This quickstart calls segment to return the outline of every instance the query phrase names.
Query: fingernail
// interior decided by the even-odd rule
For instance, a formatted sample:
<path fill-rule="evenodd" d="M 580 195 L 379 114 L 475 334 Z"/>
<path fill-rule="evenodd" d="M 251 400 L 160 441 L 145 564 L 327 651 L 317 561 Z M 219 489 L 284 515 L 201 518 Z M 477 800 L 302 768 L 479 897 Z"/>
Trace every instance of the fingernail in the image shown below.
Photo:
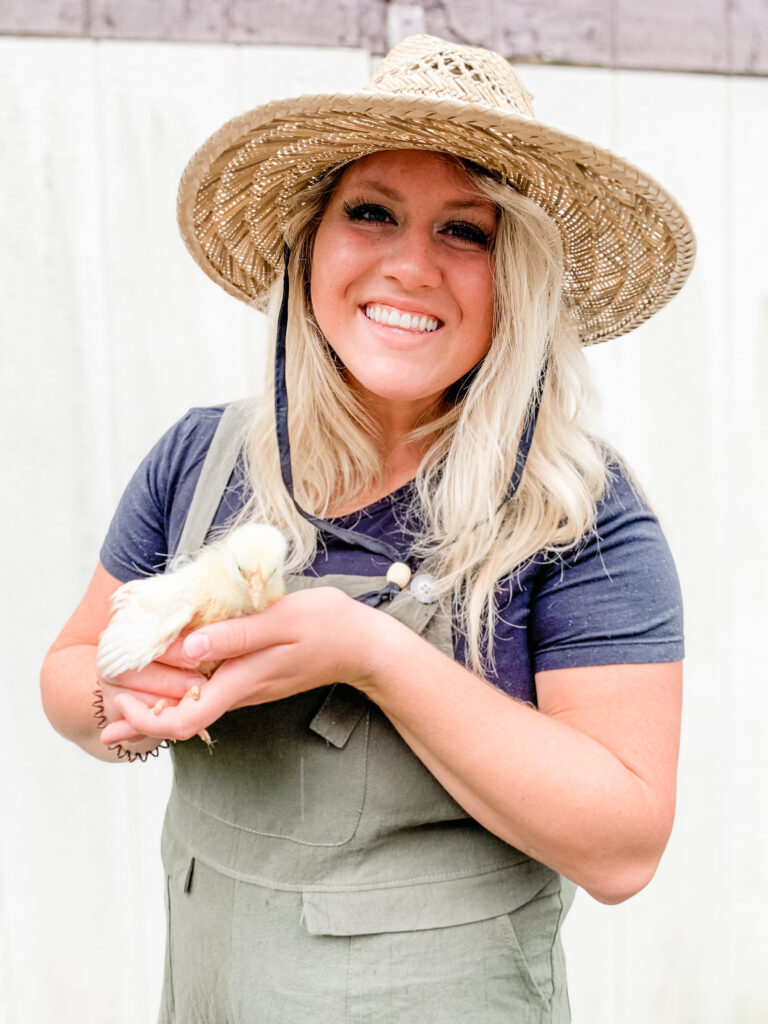
<path fill-rule="evenodd" d="M 184 652 L 187 656 L 193 659 L 199 659 L 210 653 L 210 643 L 207 635 L 203 633 L 193 633 L 185 639 L 183 646 Z"/>

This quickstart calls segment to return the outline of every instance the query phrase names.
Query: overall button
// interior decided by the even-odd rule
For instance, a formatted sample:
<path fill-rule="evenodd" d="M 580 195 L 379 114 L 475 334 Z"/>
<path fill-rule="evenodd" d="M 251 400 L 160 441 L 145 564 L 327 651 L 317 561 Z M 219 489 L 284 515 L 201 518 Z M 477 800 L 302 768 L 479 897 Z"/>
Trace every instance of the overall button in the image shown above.
<path fill-rule="evenodd" d="M 410 584 L 410 590 L 415 599 L 424 604 L 431 604 L 437 602 L 436 587 L 436 582 L 434 577 L 427 573 L 418 573 L 412 580 Z"/>
<path fill-rule="evenodd" d="M 386 574 L 386 579 L 387 583 L 393 583 L 402 589 L 407 586 L 411 578 L 411 570 L 407 564 L 400 562 L 396 562 L 391 564 Z"/>

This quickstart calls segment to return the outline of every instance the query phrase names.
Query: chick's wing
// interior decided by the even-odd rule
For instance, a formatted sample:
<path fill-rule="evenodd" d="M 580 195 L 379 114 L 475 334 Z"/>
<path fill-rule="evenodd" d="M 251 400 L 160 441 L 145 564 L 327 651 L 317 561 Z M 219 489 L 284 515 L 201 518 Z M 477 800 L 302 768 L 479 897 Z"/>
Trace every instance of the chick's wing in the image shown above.
<path fill-rule="evenodd" d="M 141 669 L 162 654 L 194 616 L 198 601 L 194 564 L 172 574 L 160 575 L 132 581 L 118 588 L 112 598 L 112 616 L 99 641 L 97 655 L 97 667 L 100 679 L 113 679 L 129 669 Z"/>

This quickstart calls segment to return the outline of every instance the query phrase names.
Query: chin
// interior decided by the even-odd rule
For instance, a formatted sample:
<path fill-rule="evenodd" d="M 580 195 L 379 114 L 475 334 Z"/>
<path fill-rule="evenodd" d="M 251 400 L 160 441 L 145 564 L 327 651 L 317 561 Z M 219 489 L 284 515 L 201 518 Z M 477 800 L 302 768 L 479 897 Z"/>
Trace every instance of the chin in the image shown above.
<path fill-rule="evenodd" d="M 413 379 L 387 380 L 364 373 L 358 376 L 348 370 L 349 377 L 353 387 L 363 402 L 373 401 L 379 403 L 390 403 L 394 405 L 418 405 L 427 407 L 437 401 L 446 389 L 445 385 L 434 387 L 428 384 L 415 387 Z"/>

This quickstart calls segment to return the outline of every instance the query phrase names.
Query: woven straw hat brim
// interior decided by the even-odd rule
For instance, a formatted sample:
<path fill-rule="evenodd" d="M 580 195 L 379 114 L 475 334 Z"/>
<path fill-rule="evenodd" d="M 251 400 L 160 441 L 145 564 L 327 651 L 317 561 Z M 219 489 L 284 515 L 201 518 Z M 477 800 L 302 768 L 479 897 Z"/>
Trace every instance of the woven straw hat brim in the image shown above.
<path fill-rule="evenodd" d="M 230 294 L 260 309 L 281 266 L 284 223 L 301 190 L 329 169 L 381 150 L 420 149 L 451 153 L 489 168 L 537 203 L 552 217 L 562 237 L 565 265 L 564 296 L 586 345 L 626 334 L 661 308 L 682 286 L 694 264 L 695 240 L 689 221 L 675 199 L 652 178 L 617 154 L 529 117 L 482 104 L 414 95 L 362 91 L 352 94 L 328 94 L 277 100 L 229 120 L 191 158 L 182 176 L 178 196 L 178 220 L 185 243 L 202 269 Z"/>

